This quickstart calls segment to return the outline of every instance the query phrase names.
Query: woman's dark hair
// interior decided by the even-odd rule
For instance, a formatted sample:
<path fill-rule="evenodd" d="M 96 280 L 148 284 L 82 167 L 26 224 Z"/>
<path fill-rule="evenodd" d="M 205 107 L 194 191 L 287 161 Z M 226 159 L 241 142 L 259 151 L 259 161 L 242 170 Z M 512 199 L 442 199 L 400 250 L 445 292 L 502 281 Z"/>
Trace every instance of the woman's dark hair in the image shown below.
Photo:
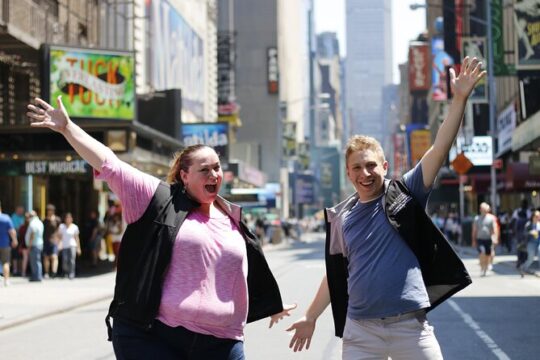
<path fill-rule="evenodd" d="M 175 153 L 166 181 L 171 184 L 178 183 L 183 184 L 180 174 L 180 170 L 187 172 L 189 168 L 193 163 L 193 154 L 199 150 L 205 148 L 214 149 L 207 145 L 199 144 L 195 144 L 197 145 L 192 145 L 185 148 L 181 151 Z"/>

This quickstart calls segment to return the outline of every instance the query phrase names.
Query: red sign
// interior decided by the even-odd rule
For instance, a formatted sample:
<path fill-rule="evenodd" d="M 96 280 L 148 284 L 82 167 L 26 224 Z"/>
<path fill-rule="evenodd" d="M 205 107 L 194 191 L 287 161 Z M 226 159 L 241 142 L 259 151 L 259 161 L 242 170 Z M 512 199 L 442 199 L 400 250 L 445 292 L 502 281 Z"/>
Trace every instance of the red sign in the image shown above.
<path fill-rule="evenodd" d="M 430 50 L 428 44 L 423 42 L 412 42 L 409 47 L 409 88 L 410 92 L 423 91 L 428 91 L 431 85 L 430 72 L 431 72 L 430 63 Z"/>
<path fill-rule="evenodd" d="M 492 165 L 495 169 L 499 169 L 499 170 L 503 168 L 503 160 L 501 159 L 496 159 L 493 161 L 493 165 Z"/>
<path fill-rule="evenodd" d="M 452 162 L 452 166 L 456 172 L 457 174 L 462 175 L 466 174 L 473 166 L 473 164 L 463 152 L 460 152 Z"/>

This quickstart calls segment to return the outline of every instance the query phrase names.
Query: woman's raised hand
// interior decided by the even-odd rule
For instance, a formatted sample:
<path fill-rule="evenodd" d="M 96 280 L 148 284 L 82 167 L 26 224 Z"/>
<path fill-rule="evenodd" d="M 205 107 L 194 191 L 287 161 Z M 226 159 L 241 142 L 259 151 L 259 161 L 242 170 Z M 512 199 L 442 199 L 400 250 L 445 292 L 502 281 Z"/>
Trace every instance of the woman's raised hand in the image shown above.
<path fill-rule="evenodd" d="M 56 109 L 40 98 L 35 98 L 35 104 L 29 104 L 27 115 L 30 119 L 32 127 L 49 128 L 57 132 L 61 133 L 64 131 L 70 120 L 61 99 L 61 96 L 58 96 L 57 101 L 57 109 Z"/>

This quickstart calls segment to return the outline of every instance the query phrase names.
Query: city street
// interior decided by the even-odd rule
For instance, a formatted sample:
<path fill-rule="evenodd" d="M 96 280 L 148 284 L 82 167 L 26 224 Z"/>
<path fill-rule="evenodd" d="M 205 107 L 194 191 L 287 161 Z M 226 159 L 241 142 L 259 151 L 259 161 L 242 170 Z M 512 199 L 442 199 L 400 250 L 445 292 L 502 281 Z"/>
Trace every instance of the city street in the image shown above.
<path fill-rule="evenodd" d="M 540 348 L 537 338 L 540 313 L 540 279 L 531 275 L 521 279 L 513 267 L 513 256 L 499 256 L 494 267 L 494 271 L 484 278 L 480 278 L 477 262 L 469 248 L 463 256 L 473 278 L 473 285 L 440 306 L 428 316 L 434 327 L 446 359 L 530 359 L 532 354 L 539 354 Z M 324 270 L 322 249 L 323 245 L 322 234 L 307 234 L 305 243 L 295 243 L 268 249 L 267 256 L 281 287 L 285 303 L 297 302 L 299 307 L 294 315 L 269 329 L 267 319 L 248 325 L 246 329 L 246 355 L 248 359 L 340 359 L 341 341 L 334 336 L 330 309 L 326 311 L 318 322 L 310 350 L 294 354 L 288 347 L 290 336 L 285 330 L 294 320 L 302 315 L 315 292 Z M 96 300 L 96 302 L 60 313 L 1 330 L 0 337 L 3 358 L 16 359 L 114 359 L 112 347 L 106 340 L 106 329 L 103 321 L 110 300 Z M 38 286 L 31 299 L 21 299 L 31 314 L 36 307 L 47 305 L 39 302 L 55 302 L 50 296 L 42 300 Z M 62 283 L 67 293 L 74 292 L 77 287 L 89 287 L 82 278 L 73 281 L 55 280 Z M 0 307 L 2 304 L 2 292 L 29 285 L 22 282 L 15 282 L 10 289 L 0 289 Z M 113 287 L 113 276 L 106 276 L 101 280 L 104 287 Z M 58 292 L 58 303 L 62 297 L 62 291 Z"/>

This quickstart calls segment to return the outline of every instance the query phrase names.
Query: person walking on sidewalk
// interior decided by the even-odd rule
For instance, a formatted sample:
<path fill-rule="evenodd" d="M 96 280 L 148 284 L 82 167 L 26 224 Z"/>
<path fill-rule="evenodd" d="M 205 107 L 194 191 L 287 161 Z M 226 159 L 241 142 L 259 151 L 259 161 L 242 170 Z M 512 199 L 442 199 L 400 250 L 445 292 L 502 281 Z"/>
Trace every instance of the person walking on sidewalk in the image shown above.
<path fill-rule="evenodd" d="M 30 281 L 41 282 L 43 277 L 42 272 L 42 254 L 44 242 L 43 233 L 44 235 L 44 226 L 42 222 L 35 211 L 31 210 L 29 213 L 30 219 L 25 235 L 25 241 L 26 245 L 29 250 L 30 264 L 31 274 Z"/>
<path fill-rule="evenodd" d="M 492 258 L 492 254 L 498 238 L 498 228 L 495 216 L 490 213 L 490 205 L 484 202 L 479 205 L 480 214 L 475 217 L 473 222 L 471 238 L 472 240 L 472 247 L 477 249 L 479 254 L 479 259 L 481 271 L 481 276 L 486 276 Z"/>
<path fill-rule="evenodd" d="M 346 174 L 357 192 L 335 207 L 326 210 L 326 273 L 321 282 L 318 292 L 304 316 L 286 330 L 295 331 L 289 345 L 295 351 L 309 348 L 317 319 L 331 302 L 336 336 L 343 337 L 342 357 L 346 360 L 361 359 L 442 359 L 440 347 L 433 331 L 426 318 L 426 313 L 472 282 L 461 261 L 438 227 L 432 222 L 425 209 L 432 185 L 454 141 L 461 123 L 467 99 L 475 85 L 484 74 L 477 59 L 470 60 L 467 56 L 463 62 L 459 76 L 451 69 L 451 81 L 454 91 L 454 97 L 447 116 L 439 129 L 434 143 L 416 166 L 399 180 L 385 180 L 388 168 L 381 144 L 373 137 L 356 135 L 349 140 L 345 154 Z"/>
<path fill-rule="evenodd" d="M 52 278 L 56 277 L 58 268 L 58 255 L 59 251 L 58 246 L 59 240 L 58 233 L 58 229 L 62 221 L 60 217 L 55 213 L 56 207 L 52 204 L 48 204 L 46 207 L 46 216 L 43 221 L 44 227 L 44 237 L 43 260 L 45 278 Z"/>
<path fill-rule="evenodd" d="M 17 247 L 17 239 L 16 232 L 11 219 L 9 215 L 2 213 L 2 206 L 0 202 L 0 262 L 2 265 L 2 270 L 4 281 L 4 286 L 9 286 L 10 282 L 10 273 L 11 253 L 11 249 Z"/>
<path fill-rule="evenodd" d="M 531 269 L 535 256 L 538 255 L 540 260 L 540 211 L 535 210 L 532 215 L 530 221 L 527 222 L 524 229 L 527 246 L 527 259 L 521 266 L 520 271 L 522 275 L 525 273 L 533 274 L 534 273 Z"/>
<path fill-rule="evenodd" d="M 81 254 L 81 248 L 79 234 L 79 228 L 73 221 L 72 213 L 68 212 L 64 215 L 64 222 L 59 226 L 58 233 L 60 238 L 60 242 L 62 261 L 62 269 L 65 278 L 66 276 L 71 280 L 75 278 L 76 262 L 76 257 Z"/>
<path fill-rule="evenodd" d="M 114 296 L 106 319 L 117 359 L 244 359 L 243 332 L 246 323 L 271 316 L 270 326 L 288 314 L 296 305 L 284 305 L 275 279 L 271 272 L 258 242 L 242 221 L 241 208 L 218 196 L 223 179 L 223 173 L 218 155 L 213 148 L 203 145 L 193 145 L 176 154 L 165 182 L 138 170 L 121 160 L 107 147 L 100 143 L 71 121 L 59 96 L 56 109 L 41 99 L 28 106 L 28 114 L 33 127 L 49 128 L 62 134 L 82 158 L 93 167 L 98 178 L 105 180 L 122 203 L 124 219 L 127 225 L 120 249 Z M 111 330 L 110 323 L 111 316 L 114 321 Z"/>

